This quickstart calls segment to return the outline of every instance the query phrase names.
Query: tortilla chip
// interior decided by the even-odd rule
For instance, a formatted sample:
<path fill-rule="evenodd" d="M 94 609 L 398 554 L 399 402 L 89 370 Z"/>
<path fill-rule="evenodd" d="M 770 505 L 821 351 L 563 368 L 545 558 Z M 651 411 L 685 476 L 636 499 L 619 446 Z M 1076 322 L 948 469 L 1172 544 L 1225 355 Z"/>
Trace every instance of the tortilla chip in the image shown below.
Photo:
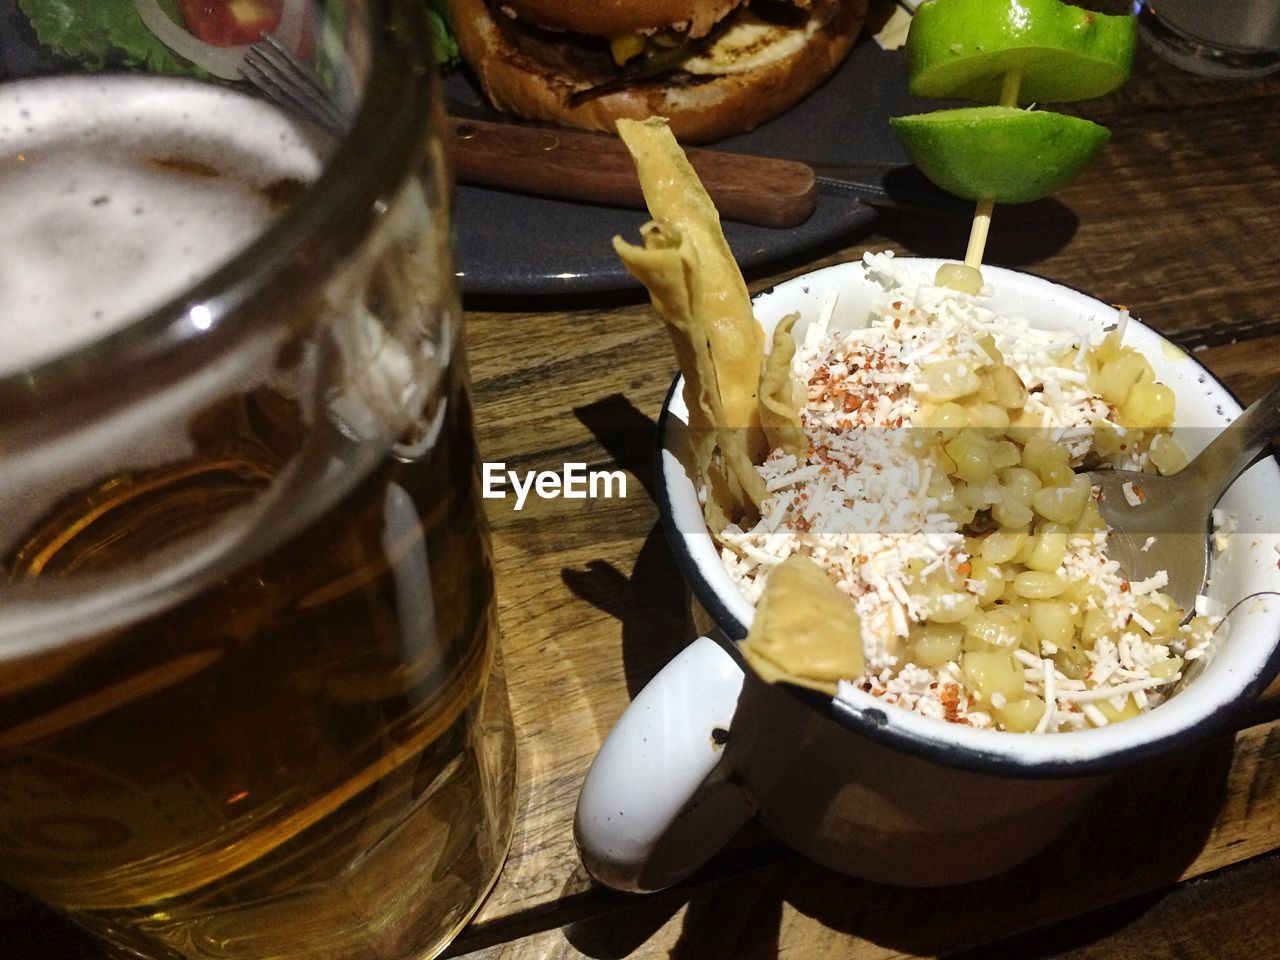
<path fill-rule="evenodd" d="M 651 118 L 641 121 L 622 119 L 617 122 L 618 134 L 631 152 L 650 213 L 656 222 L 685 234 L 696 254 L 701 279 L 695 290 L 694 313 L 708 340 L 718 380 L 725 425 L 746 431 L 747 456 L 754 462 L 761 462 L 768 452 L 760 424 L 756 393 L 763 355 L 764 335 L 754 316 L 747 287 L 721 229 L 718 212 L 663 118 Z"/>
<path fill-rule="evenodd" d="M 852 599 L 837 587 L 819 565 L 806 556 L 794 554 L 770 571 L 747 637 L 740 647 L 745 659 L 766 682 L 786 681 L 836 695 L 838 680 L 854 680 L 862 674 L 865 664 L 859 617 Z"/>
<path fill-rule="evenodd" d="M 771 450 L 781 448 L 783 453 L 795 456 L 802 465 L 807 458 L 808 444 L 801 423 L 800 413 L 805 399 L 804 393 L 792 372 L 791 366 L 796 350 L 796 343 L 792 332 L 800 313 L 791 313 L 779 322 L 773 333 L 771 351 L 765 358 L 760 377 L 758 392 L 761 422 Z"/>
<path fill-rule="evenodd" d="M 733 427 L 724 409 L 722 391 L 712 347 L 699 314 L 701 274 L 699 252 L 678 228 L 652 223 L 643 228 L 644 248 L 614 237 L 614 247 L 626 268 L 649 289 L 651 300 L 668 331 L 680 367 L 685 376 L 684 397 L 689 413 L 689 438 L 706 497 L 705 511 L 710 529 L 717 535 L 731 522 L 758 515 L 758 507 L 768 493 L 763 480 L 756 471 L 746 445 L 747 430 Z"/>

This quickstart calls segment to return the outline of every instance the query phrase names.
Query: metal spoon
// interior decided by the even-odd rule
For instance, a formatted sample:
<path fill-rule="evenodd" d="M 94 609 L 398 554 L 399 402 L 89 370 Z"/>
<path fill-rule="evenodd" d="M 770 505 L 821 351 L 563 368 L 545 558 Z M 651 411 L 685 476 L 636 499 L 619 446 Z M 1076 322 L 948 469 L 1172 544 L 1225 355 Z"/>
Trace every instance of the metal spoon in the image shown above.
<path fill-rule="evenodd" d="M 1165 569 L 1169 579 L 1163 591 L 1190 615 L 1207 579 L 1212 510 L 1225 492 L 1244 470 L 1267 454 L 1271 440 L 1280 432 L 1280 383 L 1275 384 L 1253 403 L 1181 471 L 1168 477 L 1123 470 L 1099 470 L 1088 473 L 1091 483 L 1101 487 L 1100 513 L 1111 529 L 1107 550 L 1129 580 L 1140 581 Z M 1133 483 L 1131 497 L 1142 501 L 1132 506 L 1124 484 Z"/>

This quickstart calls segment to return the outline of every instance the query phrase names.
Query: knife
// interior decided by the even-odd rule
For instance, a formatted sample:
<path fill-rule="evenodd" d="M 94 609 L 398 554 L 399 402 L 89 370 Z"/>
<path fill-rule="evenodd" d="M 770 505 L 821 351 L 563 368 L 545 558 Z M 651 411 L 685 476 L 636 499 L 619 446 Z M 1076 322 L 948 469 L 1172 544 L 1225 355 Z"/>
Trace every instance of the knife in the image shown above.
<path fill-rule="evenodd" d="M 621 140 L 609 135 L 559 128 L 548 128 L 449 117 L 448 151 L 458 182 L 565 199 L 639 208 L 646 207 L 632 158 Z M 685 152 L 724 219 L 771 227 L 792 227 L 804 222 L 815 210 L 817 198 L 815 175 L 807 165 L 793 161 L 692 148 Z"/>
<path fill-rule="evenodd" d="M 463 183 L 557 198 L 644 209 L 645 205 L 634 164 L 624 144 L 615 137 L 601 133 L 450 117 L 447 123 L 448 150 L 456 178 Z M 689 147 L 685 152 L 724 219 L 776 228 L 794 227 L 807 220 L 816 207 L 819 187 L 839 191 L 869 205 L 969 212 L 969 206 L 932 186 L 910 168 L 897 168 L 886 165 L 846 166 L 820 165 L 820 170 L 803 162 Z"/>

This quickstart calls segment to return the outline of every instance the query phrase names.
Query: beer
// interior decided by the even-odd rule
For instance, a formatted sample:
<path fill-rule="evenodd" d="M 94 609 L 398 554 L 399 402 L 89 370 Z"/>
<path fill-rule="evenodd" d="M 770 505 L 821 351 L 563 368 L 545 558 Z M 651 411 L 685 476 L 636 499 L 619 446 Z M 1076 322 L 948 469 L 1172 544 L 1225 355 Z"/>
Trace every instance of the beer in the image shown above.
<path fill-rule="evenodd" d="M 307 482 L 310 465 L 342 462 L 344 435 L 298 384 L 306 363 L 246 364 L 256 374 L 172 418 L 181 436 L 154 435 L 146 452 L 90 475 L 60 478 L 55 494 L 20 498 L 0 530 L 0 617 L 7 597 L 23 604 L 162 574 L 156 558 L 183 565 L 229 529 L 231 547 L 166 604 L 122 602 L 94 631 L 77 630 L 54 642 L 0 644 L 0 878 L 67 913 L 108 942 L 148 957 L 283 957 L 385 960 L 432 955 L 464 923 L 491 883 L 504 856 L 512 825 L 513 736 L 496 655 L 492 570 L 476 483 L 471 408 L 460 350 L 444 351 L 424 409 L 427 427 L 368 467 L 358 455 L 342 483 Z M 175 136 L 166 151 L 130 150 L 128 119 L 96 116 L 103 164 L 74 136 L 77 186 L 91 215 L 114 203 L 127 225 L 137 204 L 170 208 L 171 235 L 137 234 L 131 247 L 145 260 L 159 242 L 176 287 L 145 281 L 125 293 L 87 282 L 36 308 L 43 317 L 0 355 L 33 361 L 157 304 L 227 258 L 258 231 L 320 166 L 306 134 L 279 117 L 247 126 L 237 94 L 221 93 L 225 119 L 207 124 L 198 157 Z M 261 508 L 284 484 L 292 502 L 319 489 L 340 491 L 334 502 L 288 515 Z M 149 79 L 177 129 L 195 88 L 173 80 Z M 120 171 L 132 163 L 138 178 L 172 181 L 162 202 L 151 189 L 130 194 Z M 409 269 L 390 243 L 376 272 L 384 279 Z M 63 90 L 97 84 L 113 98 L 125 93 L 113 81 L 61 81 Z M 31 330 L 58 327 L 56 345 L 24 343 Z M 22 162 L 58 163 L 56 143 Z M 94 234 L 107 246 L 120 232 L 103 228 Z M 93 262 L 80 235 L 75 256 Z M 45 282 L 22 290 L 51 296 Z M 27 181 L 26 203 L 41 204 Z"/>

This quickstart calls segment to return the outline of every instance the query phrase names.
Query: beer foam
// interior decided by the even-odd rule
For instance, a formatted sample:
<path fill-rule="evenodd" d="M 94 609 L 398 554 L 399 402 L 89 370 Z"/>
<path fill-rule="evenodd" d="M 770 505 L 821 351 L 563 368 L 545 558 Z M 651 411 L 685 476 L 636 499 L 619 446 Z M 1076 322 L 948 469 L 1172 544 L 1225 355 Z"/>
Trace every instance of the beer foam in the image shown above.
<path fill-rule="evenodd" d="M 0 377 L 114 331 L 179 294 L 244 249 L 281 210 L 271 199 L 274 185 L 313 181 L 321 170 L 323 146 L 319 136 L 273 106 L 230 89 L 175 78 L 118 76 L 60 77 L 0 85 L 0 363 Z"/>

